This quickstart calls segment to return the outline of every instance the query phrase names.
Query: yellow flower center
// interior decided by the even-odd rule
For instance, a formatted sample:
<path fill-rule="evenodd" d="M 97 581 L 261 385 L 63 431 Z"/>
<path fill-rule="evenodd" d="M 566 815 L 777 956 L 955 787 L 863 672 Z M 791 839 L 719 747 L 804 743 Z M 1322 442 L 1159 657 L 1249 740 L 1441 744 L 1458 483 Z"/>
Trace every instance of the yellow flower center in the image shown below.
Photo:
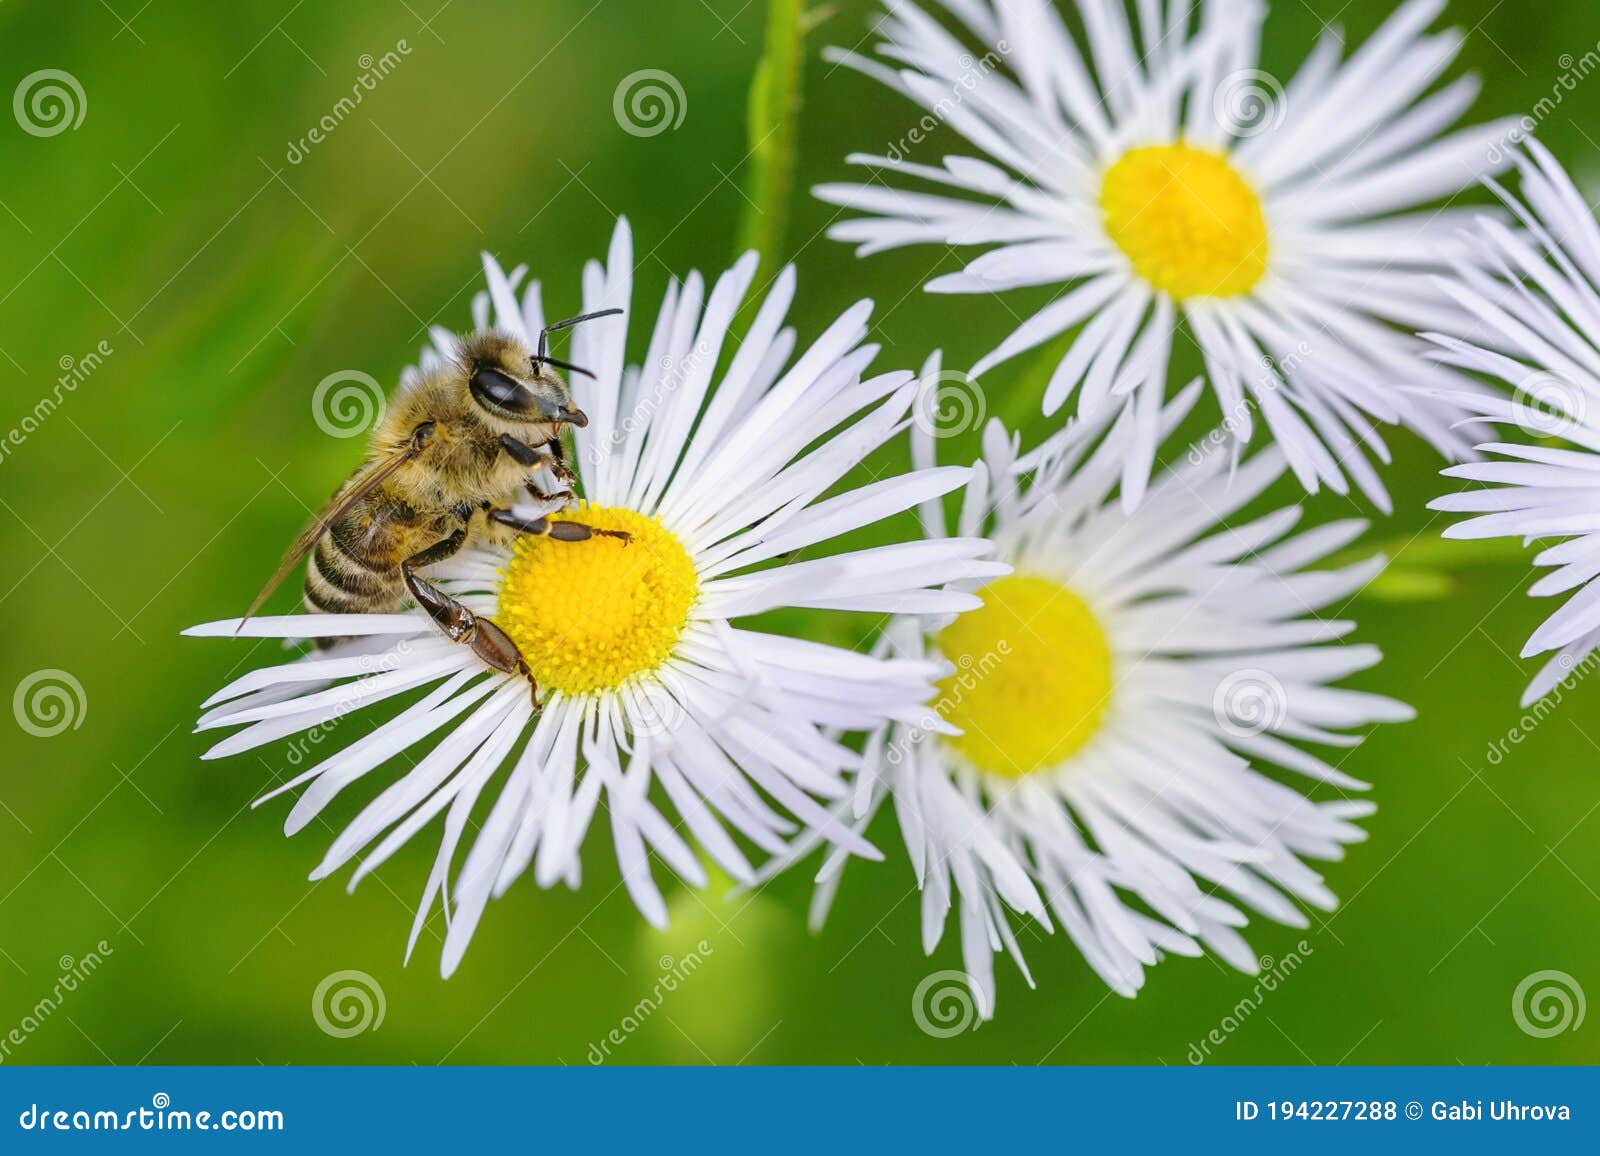
<path fill-rule="evenodd" d="M 1097 731 L 1109 707 L 1112 688 L 1112 658 L 1109 643 L 1093 613 L 1080 597 L 1052 579 L 1022 574 L 1001 578 L 980 590 L 985 605 L 960 616 L 937 636 L 938 649 L 957 671 L 939 684 L 938 712 L 945 720 L 963 729 L 964 734 L 946 740 L 981 770 L 1013 779 L 1061 764 L 1082 748 Z"/>
<path fill-rule="evenodd" d="M 1223 154 L 1179 143 L 1130 149 L 1104 173 L 1100 202 L 1108 232 L 1146 282 L 1180 300 L 1195 297 L 1231 297 L 1251 292 L 1266 272 L 1268 259 L 1268 227 L 1259 195 Z"/>
<path fill-rule="evenodd" d="M 698 577 L 692 561 L 678 538 L 657 520 L 626 508 L 586 506 L 572 512 L 552 515 L 554 521 L 576 520 L 592 528 L 625 531 L 632 541 L 597 536 L 577 543 L 527 535 L 518 538 L 504 572 L 496 621 L 516 643 L 541 688 L 575 694 L 618 688 L 633 676 L 656 669 L 671 655 L 698 595 Z"/>

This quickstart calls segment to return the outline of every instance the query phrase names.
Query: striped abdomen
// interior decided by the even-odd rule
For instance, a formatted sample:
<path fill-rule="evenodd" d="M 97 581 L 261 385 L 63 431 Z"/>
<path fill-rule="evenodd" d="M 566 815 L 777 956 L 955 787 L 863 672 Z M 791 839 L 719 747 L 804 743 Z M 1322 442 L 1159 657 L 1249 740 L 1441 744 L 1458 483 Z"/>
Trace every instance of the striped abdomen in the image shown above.
<path fill-rule="evenodd" d="M 398 563 L 382 566 L 368 550 L 361 550 L 360 535 L 351 536 L 349 521 L 341 521 L 319 540 L 308 560 L 304 590 L 304 603 L 311 612 L 334 613 L 382 613 L 395 610 L 403 599 L 405 589 Z"/>

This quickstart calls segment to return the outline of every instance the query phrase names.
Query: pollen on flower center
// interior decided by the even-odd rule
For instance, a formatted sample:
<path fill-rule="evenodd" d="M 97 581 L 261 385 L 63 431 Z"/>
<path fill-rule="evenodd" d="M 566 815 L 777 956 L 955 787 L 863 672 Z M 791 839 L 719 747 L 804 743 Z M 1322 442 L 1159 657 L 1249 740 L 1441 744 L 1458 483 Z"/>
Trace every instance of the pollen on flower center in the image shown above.
<path fill-rule="evenodd" d="M 698 578 L 693 562 L 678 538 L 656 519 L 622 507 L 585 506 L 552 519 L 578 521 L 596 529 L 619 530 L 631 534 L 631 541 L 597 536 L 577 543 L 527 535 L 518 539 L 507 564 L 495 620 L 516 643 L 541 687 L 573 694 L 614 689 L 635 675 L 655 670 L 671 655 L 698 595 Z"/>
<path fill-rule="evenodd" d="M 938 713 L 965 733 L 946 740 L 981 770 L 1013 779 L 1060 764 L 1081 749 L 1097 731 L 1111 702 L 1112 658 L 1109 643 L 1093 613 L 1078 595 L 1050 578 L 1020 574 L 999 579 L 979 591 L 985 605 L 960 616 L 937 636 L 937 648 L 957 669 L 939 684 Z"/>
<path fill-rule="evenodd" d="M 1104 173 L 1100 202 L 1108 232 L 1146 282 L 1176 298 L 1240 296 L 1253 290 L 1267 270 L 1269 240 L 1267 223 L 1259 195 L 1222 153 L 1177 143 L 1129 150 Z"/>

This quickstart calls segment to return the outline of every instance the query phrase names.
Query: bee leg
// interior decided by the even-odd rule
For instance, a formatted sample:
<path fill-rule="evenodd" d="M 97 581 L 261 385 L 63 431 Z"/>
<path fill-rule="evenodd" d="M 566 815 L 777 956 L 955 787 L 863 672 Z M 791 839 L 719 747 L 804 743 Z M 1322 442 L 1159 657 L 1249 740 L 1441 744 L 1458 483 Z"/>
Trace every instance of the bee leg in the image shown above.
<path fill-rule="evenodd" d="M 554 477 L 570 486 L 577 484 L 577 476 L 566 464 L 564 449 L 558 437 L 554 438 L 540 446 L 533 446 L 508 434 L 502 434 L 499 440 L 502 447 L 513 460 L 531 469 L 547 469 Z"/>
<path fill-rule="evenodd" d="M 548 493 L 540 490 L 530 481 L 525 487 L 526 491 L 533 500 L 540 503 L 561 502 L 563 509 L 570 508 L 578 502 L 575 492 L 570 488 Z M 485 503 L 485 509 L 489 510 L 495 508 L 489 503 Z"/>
<path fill-rule="evenodd" d="M 523 518 L 508 509 L 497 508 L 487 511 L 490 521 L 528 535 L 548 537 L 558 541 L 575 542 L 598 536 L 618 538 L 626 545 L 630 543 L 632 536 L 628 532 L 595 528 L 581 523 L 568 521 L 553 521 L 547 517 Z"/>
<path fill-rule="evenodd" d="M 552 461 L 546 466 L 557 479 L 567 484 L 569 488 L 577 485 L 579 479 L 566 463 L 565 448 L 559 437 L 551 440 L 548 445 Z"/>
<path fill-rule="evenodd" d="M 563 500 L 569 505 L 576 499 L 574 491 L 578 478 L 566 464 L 562 445 L 559 439 L 553 439 L 540 447 L 530 445 L 508 434 L 503 434 L 499 440 L 503 448 L 516 462 L 531 469 L 547 469 L 559 481 L 564 482 L 568 489 L 551 494 L 545 494 L 536 487 L 531 480 L 524 485 L 528 493 L 537 501 Z"/>
<path fill-rule="evenodd" d="M 544 466 L 539 449 L 508 434 L 502 434 L 499 440 L 502 447 L 513 459 L 521 465 L 529 467 Z"/>
<path fill-rule="evenodd" d="M 492 620 L 475 615 L 459 601 L 417 575 L 416 570 L 451 557 L 459 550 L 467 535 L 465 527 L 401 563 L 402 576 L 411 595 L 449 640 L 467 645 L 478 658 L 494 669 L 510 674 L 520 674 L 529 680 L 535 710 L 539 707 L 537 682 L 513 640 Z"/>

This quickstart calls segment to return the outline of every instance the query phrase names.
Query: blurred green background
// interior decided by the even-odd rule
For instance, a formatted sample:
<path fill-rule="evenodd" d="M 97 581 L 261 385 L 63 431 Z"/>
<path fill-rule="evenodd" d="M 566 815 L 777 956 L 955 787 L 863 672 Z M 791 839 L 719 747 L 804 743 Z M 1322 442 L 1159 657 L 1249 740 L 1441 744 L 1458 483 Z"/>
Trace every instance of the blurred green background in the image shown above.
<path fill-rule="evenodd" d="M 273 659 L 273 645 L 178 639 L 184 625 L 240 612 L 307 514 L 358 459 L 358 443 L 323 436 L 312 421 L 311 388 L 331 371 L 360 369 L 391 385 L 434 323 L 463 329 L 483 250 L 533 265 L 554 315 L 577 306 L 580 263 L 602 253 L 616 213 L 632 218 L 641 259 L 635 308 L 651 313 L 670 271 L 720 270 L 733 256 L 744 199 L 747 85 L 761 49 L 764 4 L 745 0 L 347 3 L 11 0 L 0 7 L 5 92 L 37 69 L 66 69 L 88 101 L 81 126 L 47 138 L 0 126 L 0 427 L 12 428 L 102 341 L 112 350 L 50 417 L 0 460 L 0 691 L 47 667 L 69 671 L 86 692 L 81 726 L 38 738 L 6 719 L 0 777 L 0 1036 L 26 1020 L 69 965 L 106 942 L 102 965 L 5 1056 L 5 1063 L 583 1062 L 660 979 L 662 962 L 707 941 L 702 967 L 610 1055 L 614 1062 L 1186 1063 L 1186 1055 L 1254 986 L 1210 959 L 1166 961 L 1134 1002 L 1110 996 L 1063 938 L 1021 929 L 1039 990 L 999 960 L 999 1017 L 949 1039 L 924 1035 L 910 1014 L 914 988 L 933 971 L 961 966 L 952 932 L 931 962 L 919 950 L 917 897 L 890 823 L 873 829 L 890 861 L 855 865 L 824 933 L 804 930 L 809 884 L 800 872 L 739 900 L 674 891 L 674 932 L 651 933 L 620 889 L 602 824 L 588 843 L 583 890 L 539 892 L 528 879 L 492 907 L 458 976 L 438 979 L 439 916 L 403 968 L 404 939 L 435 847 L 425 836 L 350 897 L 341 880 L 304 882 L 333 832 L 324 825 L 284 840 L 285 800 L 252 813 L 247 803 L 289 771 L 288 745 L 205 765 L 196 757 L 215 737 L 189 734 L 198 703 L 233 672 Z M 1222 1063 L 1544 1063 L 1600 1060 L 1600 1014 L 1552 1039 L 1525 1035 L 1511 1016 L 1512 992 L 1529 973 L 1557 968 L 1600 997 L 1600 686 L 1581 685 L 1503 761 L 1486 754 L 1518 721 L 1517 699 L 1535 666 L 1514 656 L 1549 606 L 1526 599 L 1526 566 L 1504 560 L 1453 567 L 1451 596 L 1420 603 L 1364 598 L 1349 608 L 1388 660 L 1358 681 L 1414 703 L 1419 721 L 1378 732 L 1342 766 L 1375 786 L 1371 839 L 1326 872 L 1345 905 L 1304 932 L 1253 920 L 1252 947 L 1279 960 L 1304 937 L 1312 949 L 1297 972 L 1212 1053 Z M 783 246 L 803 278 L 794 320 L 811 335 L 859 295 L 874 296 L 883 367 L 914 367 L 935 343 L 965 367 L 1036 301 L 925 296 L 914 287 L 954 257 L 926 248 L 860 262 L 821 235 L 833 211 L 799 195 Z M 1468 32 L 1462 64 L 1486 80 L 1475 117 L 1528 111 L 1600 37 L 1592 4 L 1455 0 L 1447 18 Z M 880 151 L 913 123 L 909 105 L 820 59 L 820 45 L 861 42 L 873 11 L 864 0 L 844 0 L 807 43 L 798 189 L 842 176 L 846 151 Z M 1263 67 L 1286 78 L 1328 19 L 1364 37 L 1391 5 L 1283 0 L 1268 19 Z M 1540 134 L 1595 196 L 1600 194 L 1600 80 L 1567 90 Z M 382 1027 L 346 1039 L 319 1030 L 310 1003 L 323 977 L 347 968 L 375 976 L 387 999 Z M 671 72 L 687 97 L 682 125 L 646 139 L 625 133 L 612 114 L 618 81 L 641 68 Z M 1404 539 L 1436 523 L 1422 506 L 1445 486 L 1426 447 L 1394 434 L 1396 514 L 1374 526 L 1373 540 Z M 388 51 L 400 60 L 328 137 L 291 164 L 290 148 Z M 1023 363 L 988 380 L 990 412 L 1025 420 L 1034 399 L 1005 388 L 1027 372 Z M 821 618 L 780 624 L 854 642 L 873 623 Z M 327 815 L 335 827 L 371 794 L 358 790 Z M 1317 519 L 1350 515 L 1349 501 L 1312 501 Z"/>

